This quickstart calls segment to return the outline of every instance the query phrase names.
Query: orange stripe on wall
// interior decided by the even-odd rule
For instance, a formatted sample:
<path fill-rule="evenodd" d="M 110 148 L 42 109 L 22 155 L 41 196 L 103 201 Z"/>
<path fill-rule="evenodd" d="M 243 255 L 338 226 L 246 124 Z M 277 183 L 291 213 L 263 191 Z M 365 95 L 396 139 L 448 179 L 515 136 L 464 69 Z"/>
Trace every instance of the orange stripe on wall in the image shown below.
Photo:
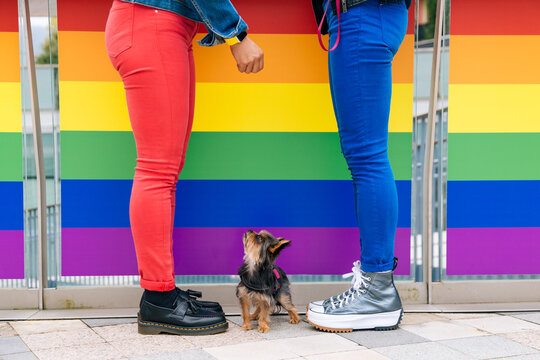
<path fill-rule="evenodd" d="M 238 72 L 236 64 L 228 46 L 221 46 L 209 48 L 193 46 L 196 65 L 196 78 L 198 82 L 271 83 L 328 83 L 327 58 L 320 48 L 315 36 L 311 34 L 250 34 L 251 38 L 263 49 L 265 68 L 260 73 L 247 75 Z M 197 35 L 196 39 L 202 38 L 202 34 Z"/>
<path fill-rule="evenodd" d="M 121 81 L 120 77 L 114 68 L 111 64 L 106 51 L 104 32 L 66 31 L 58 31 L 59 81 Z"/>
<path fill-rule="evenodd" d="M 413 83 L 414 79 L 414 34 L 407 34 L 404 39 L 399 50 L 394 58 L 392 70 L 393 79 L 393 83 Z"/>
<path fill-rule="evenodd" d="M 540 68 L 538 64 L 540 57 L 540 36 L 536 35 L 452 35 L 451 40 L 450 63 L 450 83 L 455 84 L 540 84 Z"/>
<path fill-rule="evenodd" d="M 237 72 L 236 65 L 228 47 L 224 45 L 210 48 L 204 48 L 194 44 L 197 82 L 265 83 L 324 83 L 328 82 L 326 54 L 320 49 L 316 35 L 306 34 L 252 34 L 251 37 L 265 50 L 265 68 L 261 73 L 248 75 Z M 120 78 L 112 66 L 106 53 L 103 32 L 65 31 L 59 31 L 59 54 L 60 70 L 59 75 L 61 81 L 120 81 Z M 413 83 L 413 35 L 407 35 L 401 49 L 394 62 L 394 83 Z M 203 37 L 199 34 L 197 38 Z"/>
<path fill-rule="evenodd" d="M 0 48 L 2 51 L 2 62 L 0 68 L 0 82 L 20 82 L 19 51 L 19 36 L 18 32 L 0 32 Z"/>
<path fill-rule="evenodd" d="M 320 47 L 316 35 L 304 34 L 281 35 L 283 34 L 261 35 L 250 35 L 264 51 L 265 69 L 259 73 L 247 75 L 238 72 L 233 58 L 228 47 L 220 46 L 213 48 L 194 46 L 194 50 L 196 65 L 196 78 L 198 82 L 269 83 L 328 83 L 328 75 L 327 54 Z M 394 62 L 393 83 L 413 83 L 413 69 L 414 35 L 407 35 L 401 48 Z"/>

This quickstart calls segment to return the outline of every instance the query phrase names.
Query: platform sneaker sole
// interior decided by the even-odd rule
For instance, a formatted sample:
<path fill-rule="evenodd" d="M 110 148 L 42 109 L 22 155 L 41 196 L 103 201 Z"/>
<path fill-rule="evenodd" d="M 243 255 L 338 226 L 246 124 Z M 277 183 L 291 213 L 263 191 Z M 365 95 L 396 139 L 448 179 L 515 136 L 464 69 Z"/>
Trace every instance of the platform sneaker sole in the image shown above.
<path fill-rule="evenodd" d="M 396 311 L 372 314 L 354 314 L 332 315 L 315 312 L 308 310 L 306 317 L 309 324 L 320 330 L 330 332 L 351 332 L 354 330 L 378 330 L 380 331 L 397 329 L 403 315 L 403 310 L 401 309 Z"/>

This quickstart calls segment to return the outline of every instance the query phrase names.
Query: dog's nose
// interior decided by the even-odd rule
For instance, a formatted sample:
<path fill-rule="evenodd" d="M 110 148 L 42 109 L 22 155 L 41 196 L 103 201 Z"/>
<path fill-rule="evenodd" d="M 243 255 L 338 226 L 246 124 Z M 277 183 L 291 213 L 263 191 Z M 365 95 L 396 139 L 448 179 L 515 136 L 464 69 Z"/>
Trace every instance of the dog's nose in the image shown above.
<path fill-rule="evenodd" d="M 251 229 L 250 229 L 246 232 L 248 233 L 252 233 L 255 232 Z"/>

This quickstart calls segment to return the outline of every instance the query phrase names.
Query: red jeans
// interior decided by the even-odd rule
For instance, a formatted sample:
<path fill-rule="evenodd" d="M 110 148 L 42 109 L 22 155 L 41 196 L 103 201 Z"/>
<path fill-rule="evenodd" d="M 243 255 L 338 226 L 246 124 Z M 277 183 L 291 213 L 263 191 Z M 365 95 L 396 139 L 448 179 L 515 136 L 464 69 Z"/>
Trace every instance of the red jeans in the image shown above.
<path fill-rule="evenodd" d="M 122 78 L 126 94 L 128 111 L 137 149 L 137 160 L 130 204 L 130 219 L 137 257 L 141 286 L 147 290 L 164 291 L 175 289 L 174 264 L 172 250 L 172 234 L 174 222 L 175 194 L 176 183 L 183 166 L 192 125 L 194 108 L 195 80 L 192 41 L 197 29 L 197 23 L 170 12 L 115 0 L 110 11 L 105 32 L 106 48 L 112 63 Z"/>

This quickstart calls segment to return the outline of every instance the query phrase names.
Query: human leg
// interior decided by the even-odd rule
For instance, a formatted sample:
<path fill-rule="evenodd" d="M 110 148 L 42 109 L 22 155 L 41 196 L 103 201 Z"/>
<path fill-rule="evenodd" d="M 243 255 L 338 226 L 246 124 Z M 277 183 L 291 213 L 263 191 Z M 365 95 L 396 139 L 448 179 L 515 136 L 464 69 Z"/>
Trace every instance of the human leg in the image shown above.
<path fill-rule="evenodd" d="M 375 0 L 370 0 L 342 14 L 341 41 L 337 49 L 329 54 L 330 84 L 335 113 L 337 119 L 342 151 L 347 161 L 353 180 L 355 207 L 360 233 L 362 271 L 358 261 L 353 268 L 353 287 L 341 295 L 322 301 L 311 303 L 308 315 L 312 322 L 324 329 L 335 328 L 350 330 L 357 328 L 387 328 L 396 325 L 401 315 L 401 303 L 393 282 L 392 271 L 394 267 L 394 240 L 397 222 L 397 192 L 387 153 L 388 129 L 392 83 L 391 63 L 406 31 L 407 12 L 404 3 L 381 5 Z M 336 17 L 331 15 L 329 20 L 331 44 L 336 41 L 337 25 Z M 352 321 L 343 323 L 335 322 L 329 314 L 350 314 Z M 355 306 L 348 306 L 354 302 Z"/>
<path fill-rule="evenodd" d="M 194 69 L 191 45 L 197 26 L 194 22 L 169 12 L 129 3 L 114 1 L 106 27 L 106 42 L 111 61 L 123 79 L 130 119 L 137 148 L 137 160 L 130 204 L 130 218 L 141 279 L 141 286 L 146 289 L 141 301 L 139 316 L 139 332 L 146 334 L 165 332 L 177 334 L 206 334 L 224 331 L 228 326 L 218 303 L 196 301 L 192 292 L 185 292 L 175 288 L 172 248 L 172 232 L 174 220 L 175 186 L 183 164 L 192 123 L 194 102 Z"/>

